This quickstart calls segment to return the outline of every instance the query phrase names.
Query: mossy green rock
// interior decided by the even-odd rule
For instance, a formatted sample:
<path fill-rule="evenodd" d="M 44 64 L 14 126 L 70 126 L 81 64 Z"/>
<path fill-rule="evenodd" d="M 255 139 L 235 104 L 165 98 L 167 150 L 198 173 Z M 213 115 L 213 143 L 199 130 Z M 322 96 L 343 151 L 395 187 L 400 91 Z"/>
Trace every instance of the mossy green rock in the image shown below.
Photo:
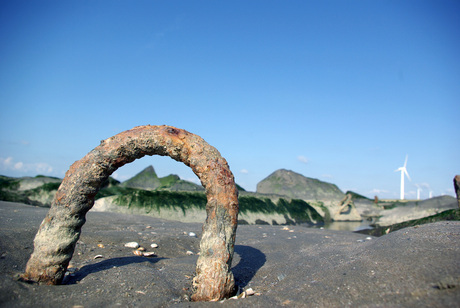
<path fill-rule="evenodd" d="M 161 183 L 153 167 L 154 166 L 149 166 L 128 180 L 120 184 L 120 185 L 124 187 L 141 189 L 148 190 L 154 190 L 160 187 Z"/>
<path fill-rule="evenodd" d="M 276 171 L 257 184 L 257 193 L 271 194 L 275 194 L 287 196 L 291 198 L 306 200 L 325 200 L 332 201 L 341 200 L 344 196 L 344 194 L 336 185 L 318 180 L 318 179 L 309 178 L 289 170 L 281 169 Z"/>

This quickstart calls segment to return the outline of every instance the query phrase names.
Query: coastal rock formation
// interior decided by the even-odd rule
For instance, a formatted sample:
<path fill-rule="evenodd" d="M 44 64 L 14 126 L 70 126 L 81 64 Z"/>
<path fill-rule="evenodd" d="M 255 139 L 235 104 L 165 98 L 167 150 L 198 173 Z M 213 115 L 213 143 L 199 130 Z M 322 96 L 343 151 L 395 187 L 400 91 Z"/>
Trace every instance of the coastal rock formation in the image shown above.
<path fill-rule="evenodd" d="M 316 206 L 315 209 L 326 219 L 331 219 L 337 221 L 361 221 L 362 219 L 351 200 L 351 196 L 347 203 L 343 204 L 348 198 L 336 185 L 311 178 L 306 177 L 290 170 L 281 169 L 276 171 L 257 184 L 257 193 L 274 194 L 285 196 L 296 199 L 300 199 L 306 201 L 322 201 L 323 207 Z"/>
<path fill-rule="evenodd" d="M 382 210 L 381 215 L 377 222 L 377 226 L 387 226 L 407 221 L 430 216 L 452 209 L 457 208 L 457 203 L 455 198 L 446 195 L 420 201 L 410 201 L 401 206 L 397 206 L 391 209 Z"/>
<path fill-rule="evenodd" d="M 338 209 L 333 212 L 333 215 L 331 215 L 331 219 L 334 221 L 361 221 L 362 217 L 361 216 L 357 210 L 355 205 L 352 199 L 352 195 L 350 194 L 346 194 L 344 198 L 338 204 Z"/>
<path fill-rule="evenodd" d="M 291 198 L 306 200 L 325 200 L 338 201 L 342 200 L 345 195 L 336 185 L 311 178 L 306 177 L 298 173 L 285 169 L 281 169 L 274 172 L 257 184 L 257 193 L 270 194 L 275 194 L 287 196 Z"/>
<path fill-rule="evenodd" d="M 120 186 L 132 188 L 135 188 L 147 190 L 154 190 L 161 186 L 160 181 L 153 167 L 154 166 L 149 166 L 137 174 L 133 177 L 127 180 L 120 184 Z"/>
<path fill-rule="evenodd" d="M 157 176 L 153 166 L 149 166 L 136 175 L 120 184 L 121 187 L 133 188 L 147 190 L 156 190 L 158 189 L 174 191 L 203 191 L 204 193 L 204 188 L 200 185 L 187 181 L 181 180 L 179 176 L 172 174 L 161 178 Z"/>

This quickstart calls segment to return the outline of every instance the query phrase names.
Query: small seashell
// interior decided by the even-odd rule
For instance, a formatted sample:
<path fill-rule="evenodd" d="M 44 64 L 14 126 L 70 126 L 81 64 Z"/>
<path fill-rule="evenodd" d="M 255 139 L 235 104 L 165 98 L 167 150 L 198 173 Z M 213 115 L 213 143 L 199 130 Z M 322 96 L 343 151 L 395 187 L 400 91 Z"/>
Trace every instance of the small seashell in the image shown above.
<path fill-rule="evenodd" d="M 147 229 L 153 228 L 150 226 L 146 226 L 146 230 Z"/>
<path fill-rule="evenodd" d="M 144 251 L 147 250 L 143 247 L 138 247 L 137 250 L 140 251 Z"/>
<path fill-rule="evenodd" d="M 186 254 L 188 255 L 192 255 L 195 254 L 191 251 L 187 251 Z"/>
<path fill-rule="evenodd" d="M 281 229 L 283 230 L 289 230 L 289 227 L 286 226 Z"/>
<path fill-rule="evenodd" d="M 134 249 L 133 254 L 134 254 L 138 256 L 143 256 L 144 254 L 144 252 L 143 251 L 135 250 Z"/>
<path fill-rule="evenodd" d="M 94 259 L 103 258 L 103 255 L 98 255 L 94 256 L 93 260 Z"/>
<path fill-rule="evenodd" d="M 372 240 L 372 237 L 366 237 L 366 240 Z"/>
<path fill-rule="evenodd" d="M 101 244 L 96 245 L 100 248 L 104 248 L 106 247 L 102 244 Z"/>
<path fill-rule="evenodd" d="M 291 231 L 291 233 L 295 231 L 293 230 L 289 230 L 290 233 Z"/>
<path fill-rule="evenodd" d="M 143 256 L 146 257 L 153 257 L 157 255 L 153 252 L 143 252 Z"/>
<path fill-rule="evenodd" d="M 124 245 L 124 246 L 129 248 L 133 248 L 135 249 L 139 247 L 139 243 L 135 242 L 129 242 Z"/>
<path fill-rule="evenodd" d="M 189 232 L 188 236 L 189 235 L 191 237 L 197 237 L 196 233 L 192 232 Z"/>
<path fill-rule="evenodd" d="M 150 246 L 153 248 L 158 248 L 158 244 L 154 243 L 153 242 Z"/>
<path fill-rule="evenodd" d="M 248 288 L 245 292 L 247 296 L 251 296 L 255 294 L 254 290 L 252 288 Z"/>

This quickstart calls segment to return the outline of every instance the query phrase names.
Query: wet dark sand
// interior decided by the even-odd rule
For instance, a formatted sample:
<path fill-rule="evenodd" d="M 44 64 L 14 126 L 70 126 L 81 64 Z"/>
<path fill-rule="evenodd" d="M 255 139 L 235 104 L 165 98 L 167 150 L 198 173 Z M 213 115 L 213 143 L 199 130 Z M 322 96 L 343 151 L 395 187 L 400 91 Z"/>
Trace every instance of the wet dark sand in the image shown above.
<path fill-rule="evenodd" d="M 7 307 L 165 307 L 169 306 L 188 307 L 278 307 L 282 306 L 301 307 L 460 307 L 460 222 L 442 222 L 401 230 L 379 238 L 345 231 L 322 230 L 291 226 L 285 231 L 282 226 L 238 226 L 233 271 L 240 289 L 252 288 L 258 294 L 247 298 L 216 303 L 196 303 L 187 301 L 194 272 L 201 232 L 201 224 L 192 224 L 169 221 L 142 216 L 89 212 L 72 261 L 71 275 L 66 276 L 65 285 L 55 286 L 32 285 L 17 281 L 15 277 L 25 269 L 25 265 L 33 249 L 33 238 L 48 209 L 0 201 L 0 307 Z M 137 241 L 149 251 L 155 250 L 157 257 L 149 258 L 136 256 L 124 244 L 131 241 Z M 195 232 L 199 237 L 190 237 L 188 232 Z M 150 248 L 152 242 L 160 246 L 155 249 Z M 186 255 L 190 250 L 196 255 Z M 102 254 L 102 258 L 93 258 Z"/>

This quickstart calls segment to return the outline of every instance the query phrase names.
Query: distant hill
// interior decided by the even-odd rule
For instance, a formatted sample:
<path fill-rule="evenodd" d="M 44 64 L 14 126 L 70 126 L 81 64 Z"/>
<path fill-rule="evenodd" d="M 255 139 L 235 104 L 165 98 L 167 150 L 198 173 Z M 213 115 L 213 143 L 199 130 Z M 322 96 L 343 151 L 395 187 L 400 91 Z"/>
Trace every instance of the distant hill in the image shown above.
<path fill-rule="evenodd" d="M 187 181 L 181 180 L 179 176 L 173 174 L 160 178 L 157 175 L 152 165 L 147 167 L 135 176 L 120 184 L 120 186 L 128 188 L 133 188 L 147 190 L 154 190 L 161 189 L 159 190 L 178 191 L 186 191 L 190 192 L 197 191 L 204 191 L 204 188 L 200 185 Z"/>
<path fill-rule="evenodd" d="M 161 183 L 153 167 L 154 166 L 149 166 L 137 174 L 133 177 L 119 184 L 123 187 L 134 188 L 148 190 L 154 190 L 160 187 Z"/>
<path fill-rule="evenodd" d="M 262 181 L 257 184 L 257 193 L 282 195 L 297 199 L 308 200 L 341 200 L 345 195 L 336 185 L 318 180 L 318 179 L 309 178 L 292 171 L 284 169 L 281 169 L 274 172 Z"/>

